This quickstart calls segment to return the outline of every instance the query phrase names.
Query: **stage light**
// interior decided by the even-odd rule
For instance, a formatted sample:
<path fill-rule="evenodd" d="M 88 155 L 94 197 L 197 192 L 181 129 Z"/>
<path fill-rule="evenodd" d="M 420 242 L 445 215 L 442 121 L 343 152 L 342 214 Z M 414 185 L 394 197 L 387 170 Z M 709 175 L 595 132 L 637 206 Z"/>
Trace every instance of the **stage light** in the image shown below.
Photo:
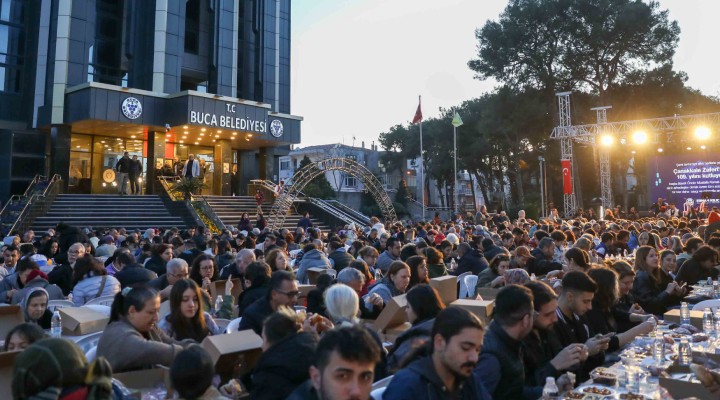
<path fill-rule="evenodd" d="M 664 151 L 663 148 L 658 148 L 657 151 L 661 153 Z"/>
<path fill-rule="evenodd" d="M 603 146 L 611 146 L 614 142 L 614 138 L 613 136 L 608 134 L 605 134 L 600 137 L 600 144 Z"/>
<path fill-rule="evenodd" d="M 643 144 L 647 142 L 648 138 L 647 133 L 643 131 L 637 131 L 632 134 L 632 139 L 635 144 Z"/>
<path fill-rule="evenodd" d="M 705 151 L 706 147 L 705 145 L 701 145 L 700 147 L 703 151 L 704 149 Z"/>
<path fill-rule="evenodd" d="M 685 148 L 687 149 L 686 150 L 690 151 L 691 150 L 693 149 L 689 146 Z"/>
<path fill-rule="evenodd" d="M 636 152 L 637 151 L 633 150 L 632 149 L 631 154 L 636 154 Z"/>
<path fill-rule="evenodd" d="M 695 129 L 695 137 L 700 140 L 704 140 L 708 139 L 711 135 L 711 133 L 710 129 L 704 126 L 700 126 Z"/>

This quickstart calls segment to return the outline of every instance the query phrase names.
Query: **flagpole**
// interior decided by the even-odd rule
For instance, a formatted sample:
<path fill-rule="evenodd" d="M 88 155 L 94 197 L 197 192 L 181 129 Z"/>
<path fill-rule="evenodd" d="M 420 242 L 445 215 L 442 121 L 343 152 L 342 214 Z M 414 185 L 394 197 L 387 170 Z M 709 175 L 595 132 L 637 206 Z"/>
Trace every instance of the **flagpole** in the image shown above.
<path fill-rule="evenodd" d="M 422 118 L 419 123 L 420 141 L 420 164 L 421 180 L 420 180 L 422 203 L 422 221 L 425 222 L 426 220 L 425 194 L 424 179 L 424 166 L 423 147 Z M 419 104 L 421 104 L 421 96 L 419 96 Z"/>
<path fill-rule="evenodd" d="M 456 142 L 457 128 L 453 123 L 454 153 L 453 151 L 454 157 L 454 205 L 455 213 L 458 214 L 458 197 L 457 174 L 457 146 Z"/>

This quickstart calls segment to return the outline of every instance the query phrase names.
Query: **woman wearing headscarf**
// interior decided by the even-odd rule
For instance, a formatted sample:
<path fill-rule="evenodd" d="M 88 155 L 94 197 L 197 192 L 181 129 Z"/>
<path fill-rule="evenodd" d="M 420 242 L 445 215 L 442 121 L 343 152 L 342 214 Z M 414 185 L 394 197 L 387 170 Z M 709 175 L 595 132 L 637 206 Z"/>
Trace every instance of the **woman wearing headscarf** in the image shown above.
<path fill-rule="evenodd" d="M 12 391 L 14 400 L 41 400 L 59 399 L 108 400 L 113 398 L 112 375 L 112 370 L 108 361 L 101 357 L 88 364 L 84 354 L 76 344 L 69 340 L 57 338 L 49 338 L 34 343 L 17 356 L 13 370 Z"/>
<path fill-rule="evenodd" d="M 38 287 L 29 289 L 24 298 L 19 304 L 22 309 L 25 321 L 25 322 L 37 324 L 44 329 L 50 329 L 51 325 L 52 313 L 47 307 L 49 299 L 49 294 L 45 289 Z"/>

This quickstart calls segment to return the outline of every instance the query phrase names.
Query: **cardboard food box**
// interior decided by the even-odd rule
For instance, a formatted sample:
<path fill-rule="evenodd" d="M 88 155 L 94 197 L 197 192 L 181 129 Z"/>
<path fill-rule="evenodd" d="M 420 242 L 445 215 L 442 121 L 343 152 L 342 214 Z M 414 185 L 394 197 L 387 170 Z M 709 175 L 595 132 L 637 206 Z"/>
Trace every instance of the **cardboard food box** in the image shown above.
<path fill-rule="evenodd" d="M 311 285 L 315 285 L 317 282 L 318 277 L 322 274 L 323 274 L 327 273 L 328 269 L 327 268 L 313 267 L 312 267 L 307 269 L 307 276 L 308 280 Z"/>
<path fill-rule="evenodd" d="M 169 399 L 173 398 L 173 391 L 170 377 L 169 368 L 163 367 L 156 367 L 158 368 L 119 373 L 113 374 L 113 378 L 117 379 L 133 392 L 131 398 L 139 400 L 151 392 L 164 389 L 166 393 L 165 399 Z"/>
<path fill-rule="evenodd" d="M 483 299 L 484 300 L 493 300 L 496 298 L 497 294 L 500 290 L 496 288 L 482 287 L 484 288 L 478 288 L 477 290 L 477 294 L 479 294 Z"/>
<path fill-rule="evenodd" d="M 463 299 L 459 299 L 449 304 L 461 307 L 466 309 L 480 318 L 486 326 L 490 323 L 492 313 L 494 306 L 494 300 L 485 300 Z"/>
<path fill-rule="evenodd" d="M 712 399 L 717 398 L 708 389 L 697 380 L 693 382 L 685 380 L 676 379 L 668 377 L 661 377 L 659 379 L 659 385 L 667 390 L 671 397 L 677 399 L 693 398 L 702 399 Z M 666 371 L 668 374 L 685 373 L 691 373 L 689 367 L 682 367 L 677 364 L 675 364 Z"/>
<path fill-rule="evenodd" d="M 213 301 L 217 298 L 218 295 L 223 296 L 225 295 L 225 287 L 228 280 L 218 280 L 211 283 L 209 287 L 209 292 Z M 242 287 L 240 279 L 236 278 L 230 280 L 233 284 L 233 288 L 231 290 L 231 294 L 236 300 L 242 292 Z"/>
<path fill-rule="evenodd" d="M 404 294 L 392 298 L 385 306 L 375 321 L 374 328 L 378 331 L 383 333 L 388 329 L 395 328 L 402 325 L 407 322 L 407 316 L 404 308 L 407 307 L 406 295 Z"/>
<path fill-rule="evenodd" d="M 456 276 L 449 275 L 447 276 L 438 277 L 430 280 L 430 286 L 437 290 L 441 299 L 442 299 L 445 305 L 450 304 L 458 298 L 458 284 Z"/>
<path fill-rule="evenodd" d="M 701 330 L 703 329 L 703 311 L 698 310 L 694 311 L 690 310 L 691 325 Z M 664 314 L 664 321 L 672 323 L 680 324 L 680 309 L 674 309 L 669 311 Z"/>
<path fill-rule="evenodd" d="M 222 377 L 223 383 L 230 378 L 240 376 L 251 371 L 262 352 L 261 348 L 263 341 L 261 337 L 256 334 L 251 330 L 246 330 L 235 333 L 221 335 L 209 336 L 202 341 L 201 345 L 210 355 L 214 363 L 216 372 Z"/>
<path fill-rule="evenodd" d="M 109 317 L 101 313 L 85 307 L 66 307 L 59 310 L 62 318 L 62 322 L 63 334 L 79 336 L 102 331 L 108 325 Z"/>
<path fill-rule="evenodd" d="M 300 284 L 299 283 L 298 288 L 299 293 L 297 301 L 297 305 L 304 306 L 306 306 L 306 300 L 309 293 L 311 291 L 316 288 L 316 285 L 304 284 Z"/>
<path fill-rule="evenodd" d="M 0 307 L 0 340 L 4 340 L 8 332 L 16 326 L 25 322 L 23 317 L 22 308 L 18 305 L 12 305 L 10 306 L 6 306 Z"/>
<path fill-rule="evenodd" d="M 11 388 L 15 358 L 22 352 L 17 351 L 13 352 L 0 352 L 0 399 L 13 399 Z"/>

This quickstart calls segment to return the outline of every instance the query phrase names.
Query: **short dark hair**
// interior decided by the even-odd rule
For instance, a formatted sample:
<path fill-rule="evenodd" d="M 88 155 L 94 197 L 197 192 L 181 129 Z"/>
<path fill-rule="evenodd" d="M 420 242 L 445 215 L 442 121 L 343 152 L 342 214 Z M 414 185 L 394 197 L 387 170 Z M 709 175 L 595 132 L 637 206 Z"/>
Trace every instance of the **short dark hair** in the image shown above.
<path fill-rule="evenodd" d="M 263 321 L 263 331 L 265 338 L 270 345 L 274 344 L 285 338 L 297 333 L 302 329 L 302 325 L 299 321 L 295 311 L 286 306 L 282 306 Z"/>
<path fill-rule="evenodd" d="M 504 286 L 496 295 L 493 311 L 493 319 L 502 326 L 506 327 L 515 325 L 518 322 L 527 314 L 532 314 L 533 308 L 533 294 L 531 290 L 523 286 L 513 285 Z"/>
<path fill-rule="evenodd" d="M 118 254 L 115 259 L 118 263 L 124 266 L 127 265 L 133 264 L 137 263 L 135 257 L 131 254 L 127 252 L 123 252 L 119 254 Z"/>
<path fill-rule="evenodd" d="M 493 240 L 489 238 L 486 238 L 482 240 L 481 245 L 483 249 L 486 249 L 493 246 L 494 244 Z"/>
<path fill-rule="evenodd" d="M 344 244 L 339 241 L 334 240 L 329 242 L 329 248 L 334 251 L 339 249 L 344 248 Z"/>
<path fill-rule="evenodd" d="M 555 245 L 555 241 L 550 237 L 543 237 L 538 243 L 537 248 L 541 249 L 549 247 L 554 247 Z"/>
<path fill-rule="evenodd" d="M 612 232 L 606 232 L 601 235 L 601 242 L 605 243 L 606 242 L 611 241 L 615 239 L 615 234 Z"/>
<path fill-rule="evenodd" d="M 249 264 L 246 268 L 245 273 L 245 279 L 251 282 L 251 285 L 254 287 L 262 285 L 269 281 L 271 277 L 271 268 L 266 262 L 262 261 L 254 261 Z"/>
<path fill-rule="evenodd" d="M 468 328 L 480 329 L 484 331 L 484 326 L 480 319 L 469 311 L 460 307 L 450 305 L 438 313 L 431 332 L 431 345 L 436 335 L 440 335 L 445 341 L 449 341 L 454 336 L 458 335 L 463 329 Z"/>
<path fill-rule="evenodd" d="M 630 232 L 627 230 L 620 230 L 617 234 L 616 238 L 617 240 L 621 240 L 626 239 L 630 237 Z"/>
<path fill-rule="evenodd" d="M 551 239 L 552 239 L 555 241 L 563 241 L 567 239 L 565 233 L 559 230 L 554 230 L 550 235 Z"/>
<path fill-rule="evenodd" d="M 3 350 L 8 351 L 9 342 L 14 334 L 22 335 L 26 341 L 30 344 L 42 339 L 46 338 L 47 336 L 43 330 L 39 325 L 32 323 L 23 323 L 16 326 L 9 331 L 6 335 Z"/>
<path fill-rule="evenodd" d="M 396 243 L 400 243 L 402 246 L 402 242 L 397 238 L 395 237 L 391 237 L 387 239 L 386 244 L 386 248 L 390 248 L 394 246 Z"/>
<path fill-rule="evenodd" d="M 538 281 L 530 281 L 524 285 L 532 292 L 534 309 L 538 311 L 546 304 L 553 300 L 556 300 L 558 297 L 554 290 L 550 286 L 545 283 L 541 281 L 537 280 Z"/>
<path fill-rule="evenodd" d="M 294 281 L 295 277 L 293 273 L 288 271 L 279 270 L 273 272 L 271 276 L 268 285 L 267 299 L 271 299 L 272 293 L 274 291 L 279 291 L 284 281 Z"/>
<path fill-rule="evenodd" d="M 179 352 L 174 359 L 170 369 L 170 376 L 172 385 L 178 392 L 180 397 L 189 399 L 201 397 L 211 384 L 215 371 L 211 356 L 204 348 L 196 344 L 192 344 L 185 349 Z"/>
<path fill-rule="evenodd" d="M 685 245 L 683 249 L 685 252 L 689 252 L 693 251 L 693 252 L 703 245 L 703 243 L 704 243 L 702 239 L 696 237 L 692 237 L 686 241 Z"/>
<path fill-rule="evenodd" d="M 573 271 L 566 273 L 562 280 L 562 286 L 564 291 L 571 291 L 586 292 L 595 293 L 597 290 L 597 285 L 593 279 L 588 276 L 585 272 L 577 271 Z"/>
<path fill-rule="evenodd" d="M 381 350 L 379 345 L 368 332 L 365 328 L 358 326 L 352 326 L 333 329 L 324 334 L 318 344 L 314 363 L 315 367 L 322 371 L 328 366 L 331 355 L 335 352 L 344 360 L 361 363 L 376 364 L 380 359 L 380 354 Z"/>
<path fill-rule="evenodd" d="M 692 255 L 692 259 L 698 262 L 702 262 L 706 261 L 711 260 L 716 263 L 718 259 L 718 252 L 714 248 L 707 245 L 704 245 L 697 249 Z"/>
<path fill-rule="evenodd" d="M 416 324 L 436 317 L 441 310 L 445 308 L 445 305 L 439 296 L 438 292 L 433 288 L 426 284 L 419 284 L 411 288 L 406 295 L 406 299 L 410 307 L 417 317 Z"/>

